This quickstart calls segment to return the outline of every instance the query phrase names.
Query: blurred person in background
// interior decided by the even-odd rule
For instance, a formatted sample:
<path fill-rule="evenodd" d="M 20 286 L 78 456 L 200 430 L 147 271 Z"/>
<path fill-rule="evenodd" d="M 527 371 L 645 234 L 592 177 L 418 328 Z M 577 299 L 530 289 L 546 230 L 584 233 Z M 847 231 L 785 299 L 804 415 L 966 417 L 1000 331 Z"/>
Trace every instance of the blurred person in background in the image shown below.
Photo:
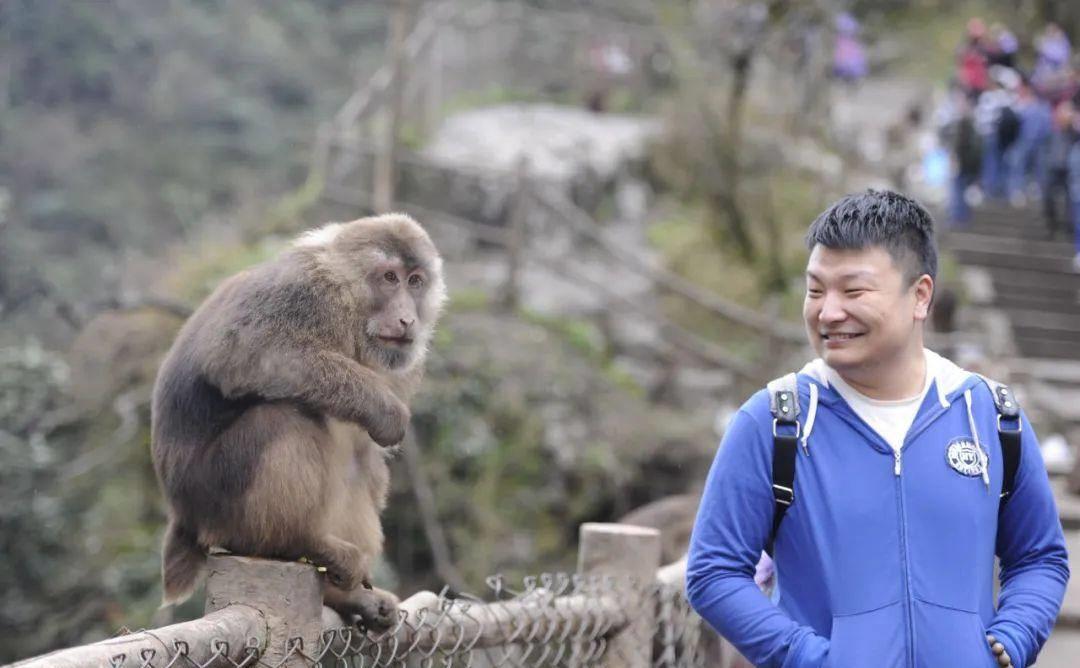
<path fill-rule="evenodd" d="M 1036 62 L 1033 72 L 1033 80 L 1040 81 L 1056 74 L 1067 66 L 1071 58 L 1071 45 L 1068 38 L 1059 25 L 1050 22 L 1036 41 Z"/>
<path fill-rule="evenodd" d="M 1021 81 L 1018 87 L 1015 105 L 1015 110 L 1020 122 L 1018 136 L 1005 153 L 1008 195 L 1011 203 L 1016 207 L 1023 207 L 1027 201 L 1029 187 L 1034 183 L 1039 188 L 1045 181 L 1045 148 L 1050 135 L 1052 124 L 1052 110 L 1049 103 L 1037 96 L 1029 81 Z"/>
<path fill-rule="evenodd" d="M 1019 47 L 1019 43 L 1015 35 L 1005 26 L 999 23 L 991 25 L 987 49 L 988 63 L 992 66 L 996 65 L 1011 68 L 1016 68 L 1016 58 Z"/>
<path fill-rule="evenodd" d="M 856 84 L 866 76 L 868 68 L 865 50 L 858 36 L 860 26 L 857 21 L 851 14 L 844 12 L 839 15 L 836 20 L 836 38 L 833 61 L 833 75 L 844 82 L 852 85 Z"/>
<path fill-rule="evenodd" d="M 986 35 L 985 25 L 981 19 L 973 18 L 968 21 L 965 39 L 957 51 L 956 60 L 957 71 L 956 76 L 958 82 L 968 95 L 974 99 L 987 88 L 989 81 L 988 60 L 984 42 Z"/>
<path fill-rule="evenodd" d="M 1071 204 L 1069 181 L 1069 158 L 1077 137 L 1074 125 L 1075 112 L 1071 102 L 1066 101 L 1058 105 L 1054 112 L 1053 123 L 1046 150 L 1046 180 L 1043 186 L 1043 206 L 1044 218 L 1047 228 L 1047 238 L 1051 240 L 1055 238 L 1059 227 L 1063 227 L 1058 208 L 1059 201 L 1063 202 L 1067 220 Z"/>
<path fill-rule="evenodd" d="M 1075 141 L 1072 145 L 1068 157 L 1068 184 L 1071 206 L 1071 218 L 1073 226 L 1073 235 L 1074 249 L 1073 270 L 1080 273 L 1080 141 Z M 1080 114 L 1074 113 L 1074 131 L 1080 133 Z"/>
<path fill-rule="evenodd" d="M 991 198 L 1001 198 L 1005 195 L 1003 160 L 1004 152 L 1017 137 L 1020 122 L 1012 108 L 1014 100 L 1012 90 L 1018 82 L 1019 76 L 1012 70 L 1003 66 L 995 66 L 992 70 L 988 89 L 980 95 L 974 111 L 975 126 L 981 140 L 982 151 L 981 184 L 984 194 Z"/>
<path fill-rule="evenodd" d="M 952 176 L 950 192 L 950 223 L 952 227 L 959 228 L 966 227 L 971 217 L 970 199 L 973 195 L 972 188 L 979 180 L 982 164 L 982 141 L 976 128 L 971 102 L 963 90 L 957 89 L 953 94 L 955 98 L 954 107 L 955 111 L 954 118 L 942 129 L 942 143 L 950 148 Z"/>

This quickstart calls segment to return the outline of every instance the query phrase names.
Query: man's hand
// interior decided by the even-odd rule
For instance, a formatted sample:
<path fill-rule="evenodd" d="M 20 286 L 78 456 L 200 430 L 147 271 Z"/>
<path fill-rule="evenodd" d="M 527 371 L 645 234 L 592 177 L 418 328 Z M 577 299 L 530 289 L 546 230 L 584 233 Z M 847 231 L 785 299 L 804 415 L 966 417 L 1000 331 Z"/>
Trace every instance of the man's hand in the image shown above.
<path fill-rule="evenodd" d="M 1012 665 L 1011 660 L 1002 643 L 998 642 L 994 636 L 988 634 L 986 638 L 992 652 L 996 658 L 999 665 L 1003 668 L 1010 668 Z"/>

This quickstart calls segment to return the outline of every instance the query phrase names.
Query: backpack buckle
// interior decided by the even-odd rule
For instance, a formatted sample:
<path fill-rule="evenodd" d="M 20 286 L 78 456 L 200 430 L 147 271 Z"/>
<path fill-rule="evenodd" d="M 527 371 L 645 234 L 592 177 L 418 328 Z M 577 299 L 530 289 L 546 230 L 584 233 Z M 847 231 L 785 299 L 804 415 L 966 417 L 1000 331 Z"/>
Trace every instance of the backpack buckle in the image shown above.
<path fill-rule="evenodd" d="M 782 421 L 774 417 L 772 429 L 773 438 L 782 437 L 791 437 L 789 436 L 783 436 L 778 433 L 778 425 L 782 424 L 795 427 L 795 434 L 792 436 L 797 440 L 801 435 L 801 424 L 796 420 L 788 421 L 786 420 Z"/>
<path fill-rule="evenodd" d="M 1004 416 L 999 413 L 997 417 L 997 427 L 999 432 L 1011 432 L 1018 433 L 1022 432 L 1022 422 L 1019 417 L 1011 418 L 1016 420 L 1016 429 L 1008 428 L 1004 428 L 1002 424 L 1002 418 L 1009 416 Z"/>
<path fill-rule="evenodd" d="M 788 487 L 776 484 L 773 484 L 774 500 L 786 506 L 790 506 L 794 500 L 794 494 L 792 489 Z"/>

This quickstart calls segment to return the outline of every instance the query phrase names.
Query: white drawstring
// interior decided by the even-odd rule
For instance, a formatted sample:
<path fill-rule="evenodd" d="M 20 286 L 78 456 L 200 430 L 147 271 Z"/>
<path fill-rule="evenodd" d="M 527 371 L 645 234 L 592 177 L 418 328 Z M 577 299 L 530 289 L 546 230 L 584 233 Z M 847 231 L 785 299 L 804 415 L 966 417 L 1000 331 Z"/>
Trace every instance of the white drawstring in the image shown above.
<path fill-rule="evenodd" d="M 989 477 L 988 473 L 989 465 L 989 456 L 981 445 L 972 410 L 972 399 L 970 389 L 964 391 L 964 397 L 967 410 L 970 431 L 976 447 L 982 461 L 981 469 L 983 482 L 987 489 L 989 489 Z"/>
<path fill-rule="evenodd" d="M 815 382 L 809 382 L 810 397 L 810 401 L 802 439 L 802 445 L 805 456 L 809 456 L 807 440 L 808 440 L 814 424 L 818 402 L 818 388 Z"/>

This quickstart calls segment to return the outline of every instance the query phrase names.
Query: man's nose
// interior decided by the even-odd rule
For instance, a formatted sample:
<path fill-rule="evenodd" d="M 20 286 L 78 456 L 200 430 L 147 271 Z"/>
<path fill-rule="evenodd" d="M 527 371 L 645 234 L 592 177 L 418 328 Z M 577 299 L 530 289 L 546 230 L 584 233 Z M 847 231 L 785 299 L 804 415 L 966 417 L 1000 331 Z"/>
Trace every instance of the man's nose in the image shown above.
<path fill-rule="evenodd" d="M 827 322 L 838 322 L 846 319 L 846 311 L 844 310 L 842 300 L 837 296 L 826 293 L 823 299 L 821 310 L 818 317 L 820 321 Z"/>

